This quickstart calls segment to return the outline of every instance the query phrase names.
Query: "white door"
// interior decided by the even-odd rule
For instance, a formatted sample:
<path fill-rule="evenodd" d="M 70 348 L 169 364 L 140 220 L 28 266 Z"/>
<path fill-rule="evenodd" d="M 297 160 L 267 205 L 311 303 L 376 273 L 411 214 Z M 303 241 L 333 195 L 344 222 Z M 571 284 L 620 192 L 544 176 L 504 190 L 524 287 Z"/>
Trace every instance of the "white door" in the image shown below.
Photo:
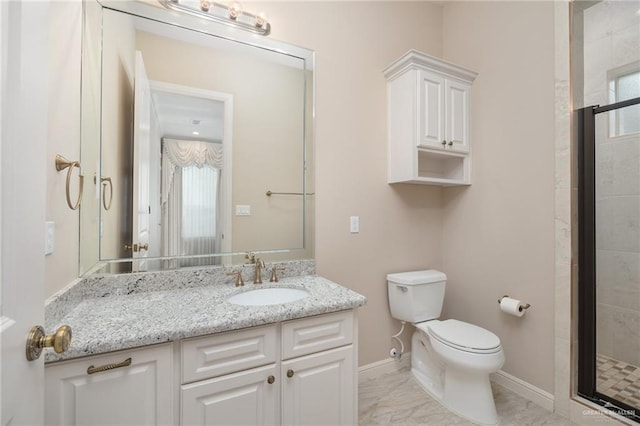
<path fill-rule="evenodd" d="M 172 344 L 164 344 L 138 349 L 50 364 L 46 368 L 46 414 L 45 425 L 70 426 L 96 426 L 103 425 L 116 426 L 175 425 L 173 414 L 173 385 Z"/>
<path fill-rule="evenodd" d="M 419 134 L 418 145 L 420 146 L 444 148 L 443 142 L 445 137 L 444 132 L 444 112 L 443 108 L 444 100 L 444 79 L 434 74 L 424 71 L 418 73 L 419 83 L 419 110 L 418 108 Z"/>
<path fill-rule="evenodd" d="M 147 257 L 149 245 L 151 208 L 150 201 L 150 189 L 151 112 L 151 91 L 141 52 L 136 50 L 134 90 L 134 145 L 133 168 L 133 218 L 132 247 L 133 257 L 138 259 Z M 142 260 L 133 264 L 134 271 L 145 271 L 149 266 Z"/>
<path fill-rule="evenodd" d="M 0 1 L 0 186 L 0 340 L 0 425 L 43 424 L 44 378 L 44 358 L 28 362 L 25 355 L 25 342 L 27 334 L 33 325 L 44 325 L 44 235 L 46 187 L 45 169 L 54 167 L 54 158 L 46 158 L 47 128 L 48 123 L 47 76 L 48 61 L 49 3 L 45 1 Z"/>
<path fill-rule="evenodd" d="M 350 425 L 357 424 L 356 408 L 354 386 L 354 373 L 353 346 L 348 346 L 317 353 L 282 362 L 281 366 L 282 386 L 282 424 L 294 426 L 311 425 Z"/>
<path fill-rule="evenodd" d="M 227 375 L 182 386 L 181 395 L 181 425 L 197 425 L 201 426 L 210 425 L 274 425 L 279 424 L 279 387 L 282 380 L 277 374 L 277 367 L 274 364 Z"/>
<path fill-rule="evenodd" d="M 465 152 L 469 152 L 469 110 L 470 86 L 471 85 L 447 79 L 445 92 L 446 94 L 446 138 L 448 142 L 447 148 L 454 150 Z"/>

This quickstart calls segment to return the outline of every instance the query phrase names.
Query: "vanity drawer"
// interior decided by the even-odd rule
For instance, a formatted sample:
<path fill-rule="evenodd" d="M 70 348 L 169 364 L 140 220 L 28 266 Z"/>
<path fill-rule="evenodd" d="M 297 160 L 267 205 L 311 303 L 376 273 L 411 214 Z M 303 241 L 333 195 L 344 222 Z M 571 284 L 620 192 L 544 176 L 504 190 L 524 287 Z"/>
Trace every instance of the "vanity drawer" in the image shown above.
<path fill-rule="evenodd" d="M 214 377 L 275 362 L 277 358 L 277 326 L 256 327 L 238 331 L 234 331 L 198 338 L 184 340 L 181 345 L 182 357 L 182 384 Z"/>
<path fill-rule="evenodd" d="M 353 342 L 353 336 L 354 332 L 353 328 L 354 320 L 352 311 L 345 311 L 337 313 L 317 316 L 308 318 L 290 321 L 282 324 L 282 359 L 284 360 L 350 344 Z"/>

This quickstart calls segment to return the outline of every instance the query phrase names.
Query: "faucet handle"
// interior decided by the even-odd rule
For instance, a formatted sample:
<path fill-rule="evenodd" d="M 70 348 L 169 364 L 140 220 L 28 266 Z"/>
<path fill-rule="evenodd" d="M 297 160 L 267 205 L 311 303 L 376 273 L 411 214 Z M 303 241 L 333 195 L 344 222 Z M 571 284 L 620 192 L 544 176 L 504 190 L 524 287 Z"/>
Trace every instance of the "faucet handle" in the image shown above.
<path fill-rule="evenodd" d="M 256 263 L 256 261 L 255 254 L 252 252 L 247 252 L 245 255 L 245 259 L 248 259 L 248 262 L 252 264 Z"/>
<path fill-rule="evenodd" d="M 283 271 L 287 268 L 283 267 L 273 267 L 271 271 L 270 283 L 271 282 L 276 282 L 280 281 L 278 279 L 277 272 L 278 270 Z"/>
<path fill-rule="evenodd" d="M 244 286 L 244 281 L 242 277 L 242 271 L 235 271 L 231 272 L 227 272 L 226 275 L 229 276 L 236 276 L 235 287 Z"/>

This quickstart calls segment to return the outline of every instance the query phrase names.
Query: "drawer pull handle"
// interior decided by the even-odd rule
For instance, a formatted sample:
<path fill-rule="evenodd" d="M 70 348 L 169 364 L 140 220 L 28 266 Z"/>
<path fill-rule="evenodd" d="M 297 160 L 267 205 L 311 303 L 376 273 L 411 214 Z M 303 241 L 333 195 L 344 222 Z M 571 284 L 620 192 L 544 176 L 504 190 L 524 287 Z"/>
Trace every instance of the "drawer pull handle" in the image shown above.
<path fill-rule="evenodd" d="M 102 366 L 96 367 L 92 365 L 87 368 L 87 374 L 92 374 L 102 372 L 119 368 L 124 367 L 130 366 L 132 362 L 132 358 L 128 358 L 122 362 L 118 363 L 108 364 Z"/>
<path fill-rule="evenodd" d="M 294 371 L 290 369 L 287 372 L 287 377 L 291 378 L 292 376 L 293 378 L 294 372 Z"/>
<path fill-rule="evenodd" d="M 275 381 L 275 377 L 273 375 L 269 375 L 271 376 L 268 376 L 267 381 L 269 384 L 273 384 Z"/>

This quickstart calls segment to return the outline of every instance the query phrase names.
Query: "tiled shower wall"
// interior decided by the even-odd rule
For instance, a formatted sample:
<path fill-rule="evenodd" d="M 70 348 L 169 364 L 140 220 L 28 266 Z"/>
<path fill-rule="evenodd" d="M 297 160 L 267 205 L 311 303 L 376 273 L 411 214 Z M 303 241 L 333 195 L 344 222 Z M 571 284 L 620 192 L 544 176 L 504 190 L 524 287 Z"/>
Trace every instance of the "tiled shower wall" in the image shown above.
<path fill-rule="evenodd" d="M 608 114 L 599 114 L 596 121 L 596 198 L 597 314 L 597 351 L 602 354 L 635 365 L 640 365 L 640 135 L 610 138 Z M 609 91 L 608 76 L 610 72 L 640 60 L 640 1 L 602 1 L 584 10 L 584 77 L 583 105 L 575 106 L 604 105 L 611 103 Z"/>

